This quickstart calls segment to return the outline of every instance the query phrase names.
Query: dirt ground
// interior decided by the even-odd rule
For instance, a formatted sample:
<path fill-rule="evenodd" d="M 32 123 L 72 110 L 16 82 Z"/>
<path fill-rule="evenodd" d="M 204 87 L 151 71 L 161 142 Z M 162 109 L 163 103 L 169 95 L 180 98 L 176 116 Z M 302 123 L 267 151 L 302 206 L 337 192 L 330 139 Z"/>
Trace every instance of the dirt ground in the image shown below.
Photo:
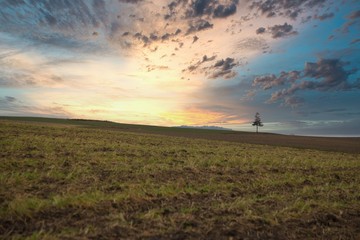
<path fill-rule="evenodd" d="M 154 133 L 169 136 L 184 137 L 196 139 L 203 139 L 225 141 L 241 143 L 257 144 L 273 146 L 277 146 L 292 147 L 306 149 L 315 149 L 319 150 L 340 152 L 355 153 L 360 153 L 360 137 L 316 137 L 302 136 L 286 135 L 266 133 L 254 133 L 231 131 L 192 131 L 164 131 L 160 132 L 147 129 L 127 129 L 125 128 L 120 130 L 133 132 Z"/>
<path fill-rule="evenodd" d="M 337 151 L 318 151 L 313 148 L 330 147 L 326 142 L 312 144 L 313 149 L 305 149 L 306 144 L 315 142 L 294 136 L 294 143 L 289 140 L 292 136 L 262 134 L 203 131 L 197 134 L 181 130 L 160 133 L 163 129 L 153 129 L 154 134 L 144 130 L 129 129 L 125 131 L 118 128 L 94 128 L 54 124 L 2 121 L 0 127 L 0 239 L 285 239 L 360 239 L 360 153 Z M 251 139 L 270 143 L 265 145 L 249 144 Z M 341 140 L 345 147 L 346 139 L 327 139 L 334 144 Z M 279 147 L 279 145 L 293 143 L 297 148 Z M 227 141 L 215 141 L 225 137 Z M 349 138 L 349 144 L 357 142 Z"/>

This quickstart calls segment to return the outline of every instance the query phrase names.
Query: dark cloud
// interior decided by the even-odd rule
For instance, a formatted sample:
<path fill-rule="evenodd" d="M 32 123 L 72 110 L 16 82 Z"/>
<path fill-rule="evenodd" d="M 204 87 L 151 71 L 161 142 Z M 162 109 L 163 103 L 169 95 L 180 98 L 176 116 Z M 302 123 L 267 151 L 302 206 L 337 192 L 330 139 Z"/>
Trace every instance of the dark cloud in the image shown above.
<path fill-rule="evenodd" d="M 349 32 L 349 28 L 353 26 L 357 26 L 357 28 L 360 24 L 360 10 L 358 10 L 350 13 L 347 17 L 348 21 L 344 24 L 343 25 L 340 30 L 343 33 L 347 33 Z"/>
<path fill-rule="evenodd" d="M 317 63 L 307 62 L 303 71 L 299 72 L 300 71 L 281 72 L 279 76 L 272 75 L 266 76 L 258 76 L 253 81 L 253 86 L 259 86 L 263 89 L 266 90 L 283 85 L 288 85 L 289 87 L 277 91 L 273 93 L 268 101 L 270 103 L 276 102 L 279 100 L 283 100 L 285 105 L 297 105 L 293 103 L 300 102 L 292 95 L 301 90 L 328 91 L 343 91 L 355 89 L 360 89 L 360 81 L 358 80 L 354 82 L 349 80 L 349 76 L 357 72 L 357 69 L 346 70 L 345 67 L 351 63 L 345 62 L 338 59 L 319 59 Z"/>
<path fill-rule="evenodd" d="M 154 33 L 151 33 L 149 37 L 152 41 L 154 41 L 158 40 L 158 36 Z"/>
<path fill-rule="evenodd" d="M 10 96 L 6 96 L 4 97 L 0 97 L 0 111 L 3 110 L 7 111 L 11 110 L 10 111 L 20 103 L 17 98 Z"/>
<path fill-rule="evenodd" d="M 189 13 L 189 15 L 196 16 L 200 16 L 206 14 L 211 14 L 212 10 L 212 1 L 210 0 L 196 0 L 192 2 L 192 12 Z"/>
<path fill-rule="evenodd" d="M 250 6 L 250 9 L 253 9 L 268 17 L 272 17 L 280 15 L 286 16 L 292 19 L 296 19 L 300 13 L 313 8 L 323 6 L 321 5 L 327 1 L 325 0 L 261 0 L 259 1 L 253 1 Z"/>
<path fill-rule="evenodd" d="M 263 89 L 265 90 L 273 88 L 273 87 L 283 85 L 287 83 L 292 83 L 299 79 L 301 73 L 298 71 L 283 72 L 285 71 L 281 72 L 279 76 L 277 76 L 273 74 L 265 76 L 260 76 L 256 77 L 253 81 L 253 86 L 259 86 Z"/>
<path fill-rule="evenodd" d="M 322 21 L 328 19 L 329 19 L 334 17 L 334 13 L 326 13 L 324 14 L 319 16 L 317 15 L 314 16 L 314 18 Z"/>
<path fill-rule="evenodd" d="M 349 14 L 347 18 L 351 19 L 355 19 L 360 18 L 360 10 L 356 10 L 358 11 L 354 11 Z"/>
<path fill-rule="evenodd" d="M 181 33 L 181 29 L 177 29 L 174 33 L 165 33 L 161 36 L 156 35 L 155 33 L 151 33 L 149 36 L 143 35 L 143 34 L 139 32 L 134 34 L 133 37 L 138 40 L 144 44 L 144 46 L 147 46 L 152 43 L 158 41 L 165 41 L 169 40 L 174 37 L 180 34 Z M 131 33 L 128 32 L 126 32 L 121 35 L 125 37 L 127 36 Z"/>
<path fill-rule="evenodd" d="M 14 102 L 18 100 L 14 97 L 9 96 L 5 96 L 4 100 L 7 102 Z"/>
<path fill-rule="evenodd" d="M 135 4 L 143 2 L 145 0 L 118 0 L 119 2 L 128 3 Z"/>
<path fill-rule="evenodd" d="M 217 61 L 214 65 L 209 68 L 212 72 L 209 76 L 209 78 L 215 79 L 221 77 L 225 78 L 226 79 L 232 78 L 237 74 L 232 70 L 234 67 L 239 65 L 239 63 L 235 62 L 235 59 L 233 58 L 226 58 L 224 61 L 224 59 Z"/>
<path fill-rule="evenodd" d="M 236 12 L 237 8 L 236 3 L 232 3 L 231 5 L 227 6 L 223 5 L 219 5 L 214 9 L 214 13 L 213 13 L 215 18 L 224 18 L 234 14 Z"/>
<path fill-rule="evenodd" d="M 307 62 L 305 65 L 304 74 L 305 77 L 308 77 L 321 80 L 320 82 L 316 82 L 316 88 L 319 90 L 325 91 L 333 89 L 334 90 L 345 90 L 349 89 L 353 87 L 348 81 L 349 75 L 354 74 L 358 69 L 353 69 L 349 71 L 345 71 L 344 67 L 350 63 L 344 62 L 339 59 L 321 59 L 316 63 Z"/>
<path fill-rule="evenodd" d="M 205 20 L 201 19 L 199 20 L 193 21 L 189 23 L 189 27 L 187 31 L 187 34 L 189 34 L 200 31 L 210 29 L 213 27 L 213 24 Z"/>
<path fill-rule="evenodd" d="M 359 42 L 360 42 L 360 38 L 356 39 L 353 39 L 351 42 L 351 44 L 355 44 Z"/>
<path fill-rule="evenodd" d="M 165 41 L 163 40 L 168 40 L 170 38 L 171 34 L 167 33 L 166 33 L 161 37 L 161 40 Z"/>
<path fill-rule="evenodd" d="M 192 72 L 196 70 L 204 63 L 212 61 L 216 59 L 216 56 L 215 55 L 211 57 L 209 57 L 206 55 L 204 55 L 203 58 L 194 64 L 189 66 L 188 68 L 183 70 L 183 72 L 188 71 L 188 72 Z"/>
<path fill-rule="evenodd" d="M 215 60 L 216 56 L 215 55 L 211 57 L 209 57 L 206 55 L 204 55 L 201 62 L 202 63 Z"/>
<path fill-rule="evenodd" d="M 265 33 L 266 29 L 263 27 L 261 27 L 256 30 L 256 34 L 260 34 Z"/>
<path fill-rule="evenodd" d="M 199 17 L 206 16 L 211 16 L 215 18 L 225 18 L 236 13 L 239 0 L 231 0 L 226 3 L 228 4 L 222 4 L 218 2 L 220 1 L 214 0 L 194 0 L 189 2 L 187 6 L 186 17 L 189 18 Z M 171 4 L 171 10 L 173 10 L 175 6 L 179 5 L 176 2 L 175 4 Z M 170 4 L 169 7 L 170 9 Z"/>
<path fill-rule="evenodd" d="M 292 35 L 296 35 L 298 33 L 295 31 L 293 31 L 293 26 L 287 23 L 282 24 L 284 25 L 275 25 L 271 27 L 268 28 L 268 30 L 272 35 L 273 38 L 277 38 L 284 37 Z"/>

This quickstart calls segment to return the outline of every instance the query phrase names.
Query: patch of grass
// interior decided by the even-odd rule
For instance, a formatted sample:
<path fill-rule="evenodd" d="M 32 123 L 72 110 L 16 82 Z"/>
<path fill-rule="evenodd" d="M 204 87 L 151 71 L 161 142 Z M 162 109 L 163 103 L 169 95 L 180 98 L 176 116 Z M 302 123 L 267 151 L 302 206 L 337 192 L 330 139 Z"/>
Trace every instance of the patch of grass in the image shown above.
<path fill-rule="evenodd" d="M 300 149 L 198 139 L 182 138 L 105 129 L 52 124 L 26 123 L 1 120 L 0 128 L 0 238 L 25 239 L 101 238 L 126 239 L 150 238 L 163 239 L 227 239 L 231 238 L 268 239 L 358 239 L 360 232 L 360 155 L 355 153 L 329 152 L 306 149 Z"/>

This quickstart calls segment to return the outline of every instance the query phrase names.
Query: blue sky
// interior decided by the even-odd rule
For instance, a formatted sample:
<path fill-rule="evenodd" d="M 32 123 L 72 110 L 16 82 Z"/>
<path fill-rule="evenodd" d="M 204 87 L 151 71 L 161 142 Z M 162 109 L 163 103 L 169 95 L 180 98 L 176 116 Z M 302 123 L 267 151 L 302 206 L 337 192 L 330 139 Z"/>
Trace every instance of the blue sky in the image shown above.
<path fill-rule="evenodd" d="M 305 135 L 360 136 L 360 109 L 358 105 L 360 98 L 360 50 L 360 1 L 303 0 L 299 1 L 275 0 L 248 1 L 244 0 L 120 0 L 116 1 L 104 0 L 53 1 L 49 0 L 0 0 L 0 115 L 101 119 L 122 122 L 169 126 L 186 125 L 214 125 L 240 130 L 253 131 L 251 124 L 256 112 L 260 112 L 264 125 L 261 131 Z"/>

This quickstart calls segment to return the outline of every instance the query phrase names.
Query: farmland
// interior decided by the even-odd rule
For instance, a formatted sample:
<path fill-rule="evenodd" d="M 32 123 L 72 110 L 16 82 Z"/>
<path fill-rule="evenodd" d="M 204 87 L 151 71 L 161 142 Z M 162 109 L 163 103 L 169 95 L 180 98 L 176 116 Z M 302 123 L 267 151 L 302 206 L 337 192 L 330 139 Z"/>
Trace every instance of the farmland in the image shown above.
<path fill-rule="evenodd" d="M 179 129 L 117 125 L 113 123 L 96 122 L 28 119 L 24 121 L 2 118 L 0 124 L 0 238 L 9 239 L 110 239 L 294 239 L 360 239 L 360 170 L 359 139 L 321 139 L 312 142 L 312 147 L 307 147 L 305 137 L 293 142 L 291 147 L 286 145 L 295 137 L 266 134 L 242 134 L 232 139 L 233 133 L 225 131 L 214 132 L 203 130 Z"/>

